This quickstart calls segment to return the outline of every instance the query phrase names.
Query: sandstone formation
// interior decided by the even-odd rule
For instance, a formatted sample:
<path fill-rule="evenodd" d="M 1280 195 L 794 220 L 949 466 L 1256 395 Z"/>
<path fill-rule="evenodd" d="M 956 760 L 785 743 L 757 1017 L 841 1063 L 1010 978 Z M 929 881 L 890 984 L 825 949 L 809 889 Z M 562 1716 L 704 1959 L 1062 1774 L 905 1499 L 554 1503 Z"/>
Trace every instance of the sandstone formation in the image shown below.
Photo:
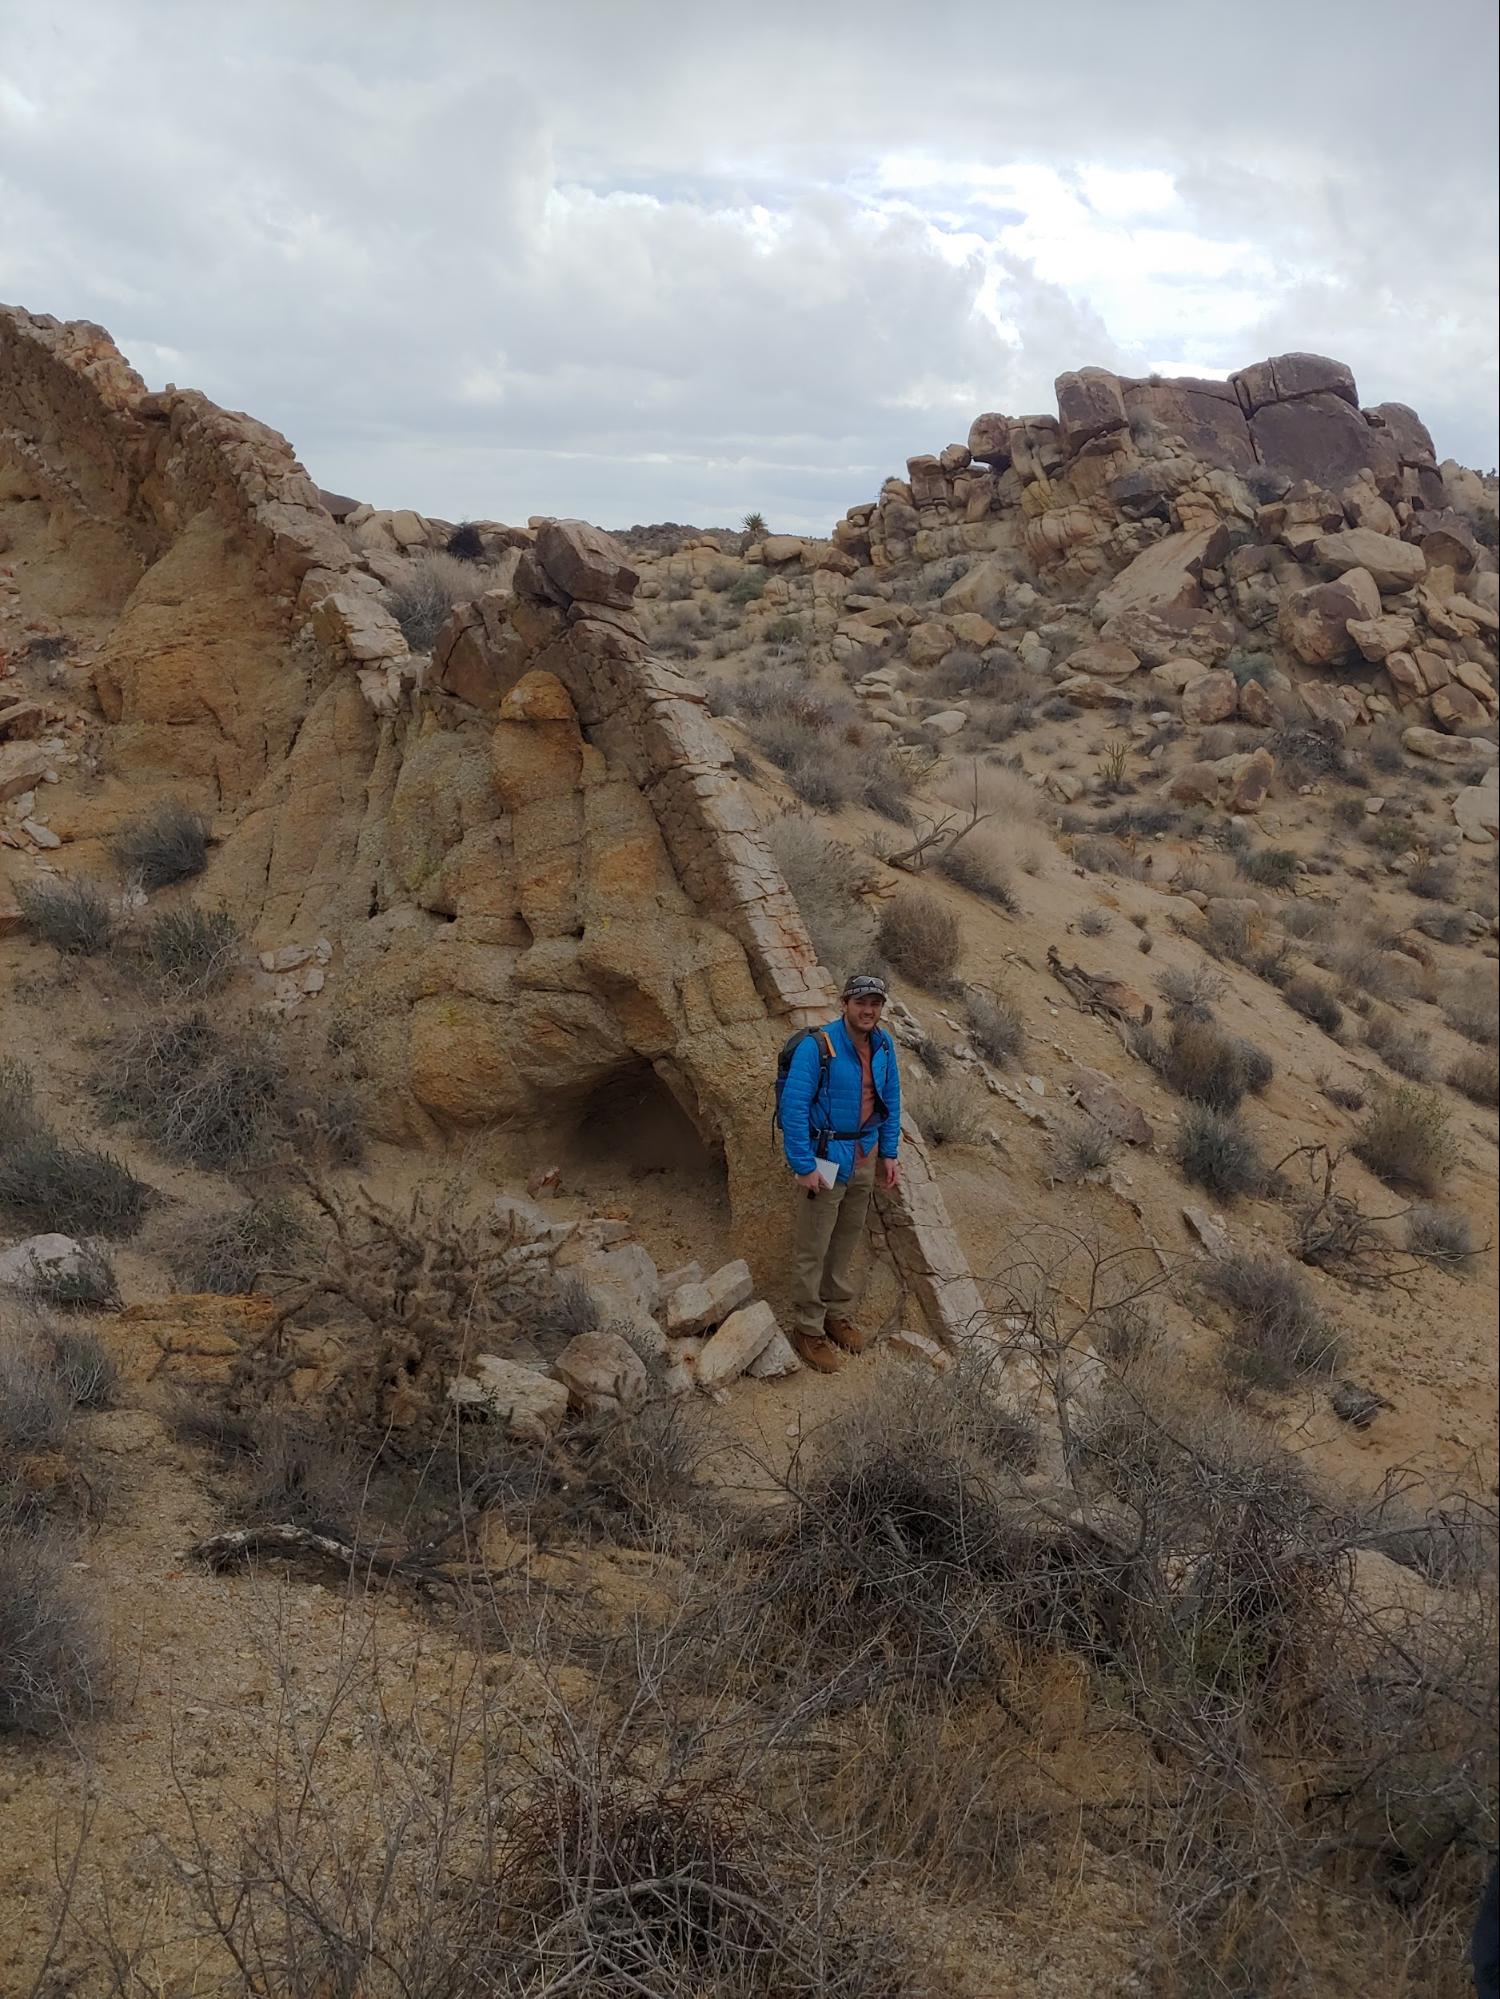
<path fill-rule="evenodd" d="M 699 689 L 649 652 L 629 607 L 637 575 L 619 545 L 582 523 L 537 522 L 513 533 L 514 585 L 458 610 L 426 659 L 412 655 L 383 602 L 382 544 L 431 547 L 434 524 L 350 508 L 339 526 L 284 438 L 189 391 L 149 393 L 101 329 L 0 308 L 0 461 L 8 493 L 44 502 L 58 544 L 88 545 L 120 612 L 94 675 L 111 732 L 109 781 L 67 809 L 69 839 L 102 838 L 154 788 L 195 802 L 224 825 L 209 883 L 261 942 L 333 940 L 327 980 L 377 1089 L 376 1127 L 389 1138 L 432 1145 L 487 1124 L 577 1118 L 620 1078 L 649 1078 L 725 1168 L 737 1239 L 768 1277 L 776 1275 L 784 1190 L 766 1114 L 776 1046 L 789 1030 L 832 1012 L 835 997 Z M 914 1127 L 902 1191 L 883 1203 L 886 1240 L 901 1281 L 948 1339 L 980 1323 L 983 1312 Z M 45 776 L 44 753 L 23 742 L 3 745 L 7 786 L 24 797 Z"/>

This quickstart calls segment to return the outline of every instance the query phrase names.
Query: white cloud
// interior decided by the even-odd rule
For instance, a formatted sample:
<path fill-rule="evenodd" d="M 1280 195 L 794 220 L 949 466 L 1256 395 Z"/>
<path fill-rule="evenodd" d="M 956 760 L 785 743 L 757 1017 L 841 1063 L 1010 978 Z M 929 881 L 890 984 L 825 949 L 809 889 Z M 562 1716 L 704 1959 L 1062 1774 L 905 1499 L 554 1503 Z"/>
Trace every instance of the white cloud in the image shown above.
<path fill-rule="evenodd" d="M 1494 461 L 1493 12 L 1476 4 L 1267 6 L 1217 32 L 1198 7 L 1160 0 L 1145 23 L 1103 0 L 1042 21 L 959 0 L 930 17 L 889 0 L 842 1 L 817 13 L 776 0 L 731 13 L 665 0 L 642 12 L 601 0 L 558 0 L 546 14 L 501 0 L 385 0 L 211 10 L 167 0 L 77 0 L 66 17 L 36 8 L 10 28 L 0 106 L 0 295 L 40 310 L 104 320 L 149 379 L 191 383 L 286 430 L 318 479 L 341 489 L 449 515 L 569 511 L 616 523 L 663 517 L 721 523 L 756 505 L 786 526 L 822 527 L 910 454 L 958 438 L 978 409 L 1048 410 L 1056 372 L 1089 363 L 1212 375 L 1289 346 L 1349 360 L 1367 401 L 1403 399 L 1423 411 L 1443 451 Z M 1411 78 L 1444 45 L 1441 161 L 1434 165 Z"/>

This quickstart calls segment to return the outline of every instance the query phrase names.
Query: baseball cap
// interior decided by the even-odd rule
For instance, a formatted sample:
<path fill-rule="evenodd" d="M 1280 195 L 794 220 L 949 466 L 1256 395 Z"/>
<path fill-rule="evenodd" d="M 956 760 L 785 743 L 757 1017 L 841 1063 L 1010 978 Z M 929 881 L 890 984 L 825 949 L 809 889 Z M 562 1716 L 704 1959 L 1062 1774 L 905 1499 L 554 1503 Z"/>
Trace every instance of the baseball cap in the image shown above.
<path fill-rule="evenodd" d="M 888 996 L 886 984 L 881 978 L 872 975 L 856 974 L 846 979 L 841 996 L 845 1000 L 856 998 L 886 1000 Z"/>

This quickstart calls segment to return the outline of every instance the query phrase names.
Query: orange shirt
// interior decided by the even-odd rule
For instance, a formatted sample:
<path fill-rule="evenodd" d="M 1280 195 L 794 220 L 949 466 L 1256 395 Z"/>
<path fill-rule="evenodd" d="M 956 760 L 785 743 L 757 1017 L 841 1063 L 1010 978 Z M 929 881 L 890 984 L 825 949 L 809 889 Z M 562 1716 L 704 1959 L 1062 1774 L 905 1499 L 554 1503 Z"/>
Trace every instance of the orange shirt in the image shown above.
<path fill-rule="evenodd" d="M 852 1036 L 861 1065 L 861 1095 L 859 1127 L 862 1132 L 872 1121 L 876 1110 L 876 1096 L 873 1080 L 872 1055 L 872 1041 L 868 1036 L 862 1040 Z M 873 1136 L 867 1144 L 856 1143 L 856 1159 L 863 1159 L 874 1147 L 876 1140 Z"/>

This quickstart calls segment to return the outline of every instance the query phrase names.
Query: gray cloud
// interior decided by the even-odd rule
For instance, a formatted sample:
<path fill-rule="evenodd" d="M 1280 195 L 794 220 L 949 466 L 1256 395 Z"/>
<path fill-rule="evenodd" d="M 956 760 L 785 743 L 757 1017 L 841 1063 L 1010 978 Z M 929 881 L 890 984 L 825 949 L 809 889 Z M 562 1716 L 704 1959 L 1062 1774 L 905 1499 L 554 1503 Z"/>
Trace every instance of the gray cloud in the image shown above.
<path fill-rule="evenodd" d="M 1493 463 L 1496 395 L 1493 10 L 1479 5 L 1263 7 L 1253 17 L 1162 3 L 1141 15 L 1098 4 L 1023 20 L 994 5 L 789 7 L 688 6 L 383 4 L 209 10 L 164 0 L 84 0 L 12 30 L 0 90 L 0 295 L 36 309 L 103 320 L 150 380 L 190 383 L 285 430 L 323 483 L 452 516 L 567 511 L 613 522 L 665 517 L 723 522 L 756 505 L 787 526 L 822 526 L 911 453 L 960 437 L 979 408 L 1047 409 L 1056 372 L 1086 363 L 1228 367 L 1294 345 L 1332 352 L 1354 365 L 1365 399 L 1413 402 L 1445 451 Z"/>

